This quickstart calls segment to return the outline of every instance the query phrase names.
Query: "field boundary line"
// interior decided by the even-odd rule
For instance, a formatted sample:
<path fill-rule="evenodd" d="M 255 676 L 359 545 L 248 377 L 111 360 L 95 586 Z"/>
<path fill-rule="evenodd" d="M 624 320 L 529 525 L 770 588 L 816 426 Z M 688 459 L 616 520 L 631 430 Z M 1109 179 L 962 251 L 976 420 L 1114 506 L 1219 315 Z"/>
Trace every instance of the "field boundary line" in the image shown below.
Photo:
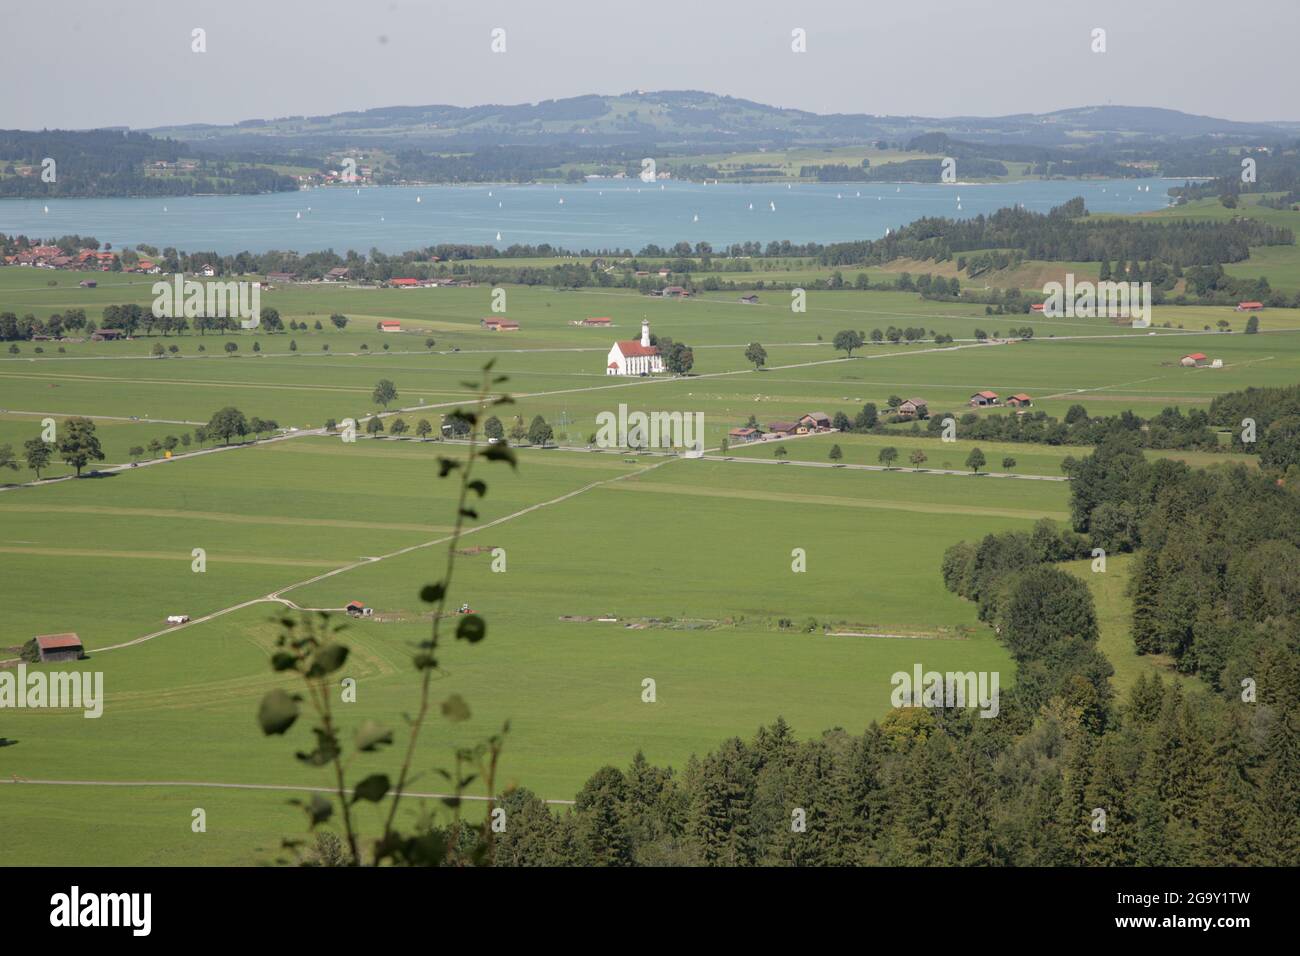
<path fill-rule="evenodd" d="M 12 779 L 0 779 L 0 784 L 47 786 L 157 787 L 176 787 L 271 791 L 338 793 L 334 788 L 314 786 L 294 786 L 274 784 L 247 784 L 223 782 L 179 781 L 116 781 L 27 779 L 14 775 Z M 446 799 L 455 798 L 453 794 L 432 793 L 408 791 L 403 796 L 419 798 Z M 486 802 L 501 799 L 475 795 L 460 795 L 461 800 Z M 543 803 L 559 805 L 573 805 L 575 800 L 547 799 Z M 348 793 L 352 793 L 354 788 L 345 788 Z"/>

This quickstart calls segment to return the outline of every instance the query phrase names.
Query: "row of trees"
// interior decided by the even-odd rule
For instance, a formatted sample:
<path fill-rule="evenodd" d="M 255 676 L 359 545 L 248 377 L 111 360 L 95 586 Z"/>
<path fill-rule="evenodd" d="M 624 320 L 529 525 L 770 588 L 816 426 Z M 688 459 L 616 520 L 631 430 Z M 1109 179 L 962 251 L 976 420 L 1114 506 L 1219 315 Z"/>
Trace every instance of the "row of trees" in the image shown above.
<path fill-rule="evenodd" d="M 92 420 L 84 417 L 73 417 L 65 420 L 60 427 L 61 435 L 55 442 L 46 442 L 41 436 L 26 441 L 23 446 L 22 461 L 40 479 L 42 471 L 48 467 L 56 452 L 64 463 L 75 469 L 78 478 L 86 466 L 95 461 L 102 461 L 105 457 Z M 18 471 L 20 461 L 11 444 L 0 445 L 0 470 Z"/>

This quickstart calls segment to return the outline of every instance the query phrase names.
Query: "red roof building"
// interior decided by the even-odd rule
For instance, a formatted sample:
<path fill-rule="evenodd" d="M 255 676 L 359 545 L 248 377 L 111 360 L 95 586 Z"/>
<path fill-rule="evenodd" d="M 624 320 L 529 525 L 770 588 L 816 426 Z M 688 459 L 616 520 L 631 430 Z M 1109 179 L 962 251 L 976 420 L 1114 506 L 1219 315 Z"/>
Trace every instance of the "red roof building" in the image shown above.
<path fill-rule="evenodd" d="M 84 648 L 78 635 L 74 633 L 37 636 L 35 641 L 40 661 L 50 661 L 77 660 L 84 656 Z"/>

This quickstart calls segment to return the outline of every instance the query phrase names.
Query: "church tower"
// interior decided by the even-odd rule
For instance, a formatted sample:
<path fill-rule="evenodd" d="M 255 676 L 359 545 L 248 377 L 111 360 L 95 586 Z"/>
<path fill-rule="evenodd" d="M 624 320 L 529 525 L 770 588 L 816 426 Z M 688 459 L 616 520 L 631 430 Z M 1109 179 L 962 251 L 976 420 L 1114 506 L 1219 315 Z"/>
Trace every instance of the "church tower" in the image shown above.
<path fill-rule="evenodd" d="M 648 319 L 643 319 L 642 324 L 641 341 L 641 345 L 648 348 L 651 344 Z"/>

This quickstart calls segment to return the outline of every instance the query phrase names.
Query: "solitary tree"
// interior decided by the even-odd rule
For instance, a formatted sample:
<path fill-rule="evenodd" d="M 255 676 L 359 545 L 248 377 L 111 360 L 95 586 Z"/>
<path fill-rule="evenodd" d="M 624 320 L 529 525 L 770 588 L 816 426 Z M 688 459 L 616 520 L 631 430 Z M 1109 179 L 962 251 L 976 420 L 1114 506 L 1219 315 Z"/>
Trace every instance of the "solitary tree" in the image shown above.
<path fill-rule="evenodd" d="M 965 463 L 967 467 L 971 469 L 973 473 L 978 473 L 979 469 L 986 464 L 986 459 L 982 451 L 977 446 L 970 451 Z"/>
<path fill-rule="evenodd" d="M 1017 463 L 1016 459 L 1010 456 L 1006 456 L 1002 460 L 1001 464 L 1004 470 L 1009 471 L 1015 468 Z"/>
<path fill-rule="evenodd" d="M 373 416 L 367 421 L 366 428 L 366 433 L 373 436 L 383 433 L 384 427 L 381 417 Z"/>
<path fill-rule="evenodd" d="M 82 470 L 90 461 L 102 461 L 105 457 L 95 432 L 95 425 L 89 418 L 75 417 L 64 422 L 63 437 L 59 444 L 60 457 L 75 470 L 79 478 Z"/>
<path fill-rule="evenodd" d="M 432 432 L 432 426 L 428 419 L 421 418 L 417 423 L 415 430 L 416 436 L 422 440 L 427 439 Z"/>
<path fill-rule="evenodd" d="M 527 437 L 530 444 L 544 446 L 552 440 L 554 432 L 551 426 L 545 422 L 541 415 L 537 415 L 529 425 Z"/>
<path fill-rule="evenodd" d="M 400 417 L 393 420 L 389 428 L 390 434 L 399 437 L 409 430 L 409 426 Z"/>
<path fill-rule="evenodd" d="M 787 457 L 789 453 L 788 450 L 783 443 L 782 444 L 778 444 L 773 453 L 775 458 L 783 459 Z"/>
<path fill-rule="evenodd" d="M 398 393 L 394 384 L 389 379 L 381 379 L 374 388 L 372 395 L 372 400 L 386 408 L 390 402 L 394 401 L 398 398 Z"/>
<path fill-rule="evenodd" d="M 28 468 L 36 472 L 36 476 L 39 481 L 42 469 L 48 466 L 52 456 L 51 445 L 38 437 L 25 442 L 24 447 L 26 463 Z"/>
<path fill-rule="evenodd" d="M 8 469 L 17 471 L 19 466 L 11 444 L 0 445 L 0 469 Z"/>
<path fill-rule="evenodd" d="M 217 439 L 226 444 L 230 443 L 231 439 L 237 437 L 241 438 L 250 432 L 250 427 L 248 421 L 242 412 L 236 408 L 228 406 L 220 410 L 213 415 L 207 427 L 206 435 Z"/>
<path fill-rule="evenodd" d="M 238 343 L 231 341 L 225 343 L 224 348 L 227 353 L 231 355 L 238 351 Z"/>
<path fill-rule="evenodd" d="M 1245 334 L 1257 334 L 1259 327 L 1259 320 L 1257 315 L 1251 315 L 1247 320 L 1245 327 Z"/>
<path fill-rule="evenodd" d="M 838 444 L 833 444 L 828 454 L 829 459 L 834 462 L 838 462 L 842 459 L 843 455 L 841 448 Z"/>
<path fill-rule="evenodd" d="M 920 466 L 928 460 L 928 457 L 922 449 L 917 449 L 910 452 L 909 459 L 915 470 L 919 470 Z"/>
<path fill-rule="evenodd" d="M 669 372 L 679 375 L 686 375 L 692 370 L 694 358 L 692 350 L 683 343 L 675 342 L 668 345 L 664 358 L 665 367 Z"/>
<path fill-rule="evenodd" d="M 137 445 L 131 447 L 128 451 L 129 456 L 131 457 L 133 461 L 138 461 L 139 458 L 143 456 L 145 449 L 141 446 Z"/>
<path fill-rule="evenodd" d="M 488 439 L 501 440 L 505 435 L 505 430 L 503 425 L 499 418 L 495 415 L 488 418 L 484 424 L 484 432 Z"/>
<path fill-rule="evenodd" d="M 864 338 L 861 333 L 853 330 L 841 330 L 834 335 L 833 346 L 836 350 L 845 351 L 847 355 L 851 356 L 854 350 L 863 346 Z"/>
<path fill-rule="evenodd" d="M 767 354 L 763 346 L 756 342 L 749 344 L 745 351 L 745 358 L 754 365 L 756 369 L 760 368 L 766 364 Z"/>
<path fill-rule="evenodd" d="M 879 451 L 878 458 L 879 462 L 887 468 L 892 467 L 894 461 L 898 459 L 899 453 L 896 447 L 890 446 L 886 446 Z"/>
<path fill-rule="evenodd" d="M 347 317 L 339 313 L 335 313 L 330 316 L 331 323 L 339 330 L 343 330 L 347 325 L 349 321 Z"/>

